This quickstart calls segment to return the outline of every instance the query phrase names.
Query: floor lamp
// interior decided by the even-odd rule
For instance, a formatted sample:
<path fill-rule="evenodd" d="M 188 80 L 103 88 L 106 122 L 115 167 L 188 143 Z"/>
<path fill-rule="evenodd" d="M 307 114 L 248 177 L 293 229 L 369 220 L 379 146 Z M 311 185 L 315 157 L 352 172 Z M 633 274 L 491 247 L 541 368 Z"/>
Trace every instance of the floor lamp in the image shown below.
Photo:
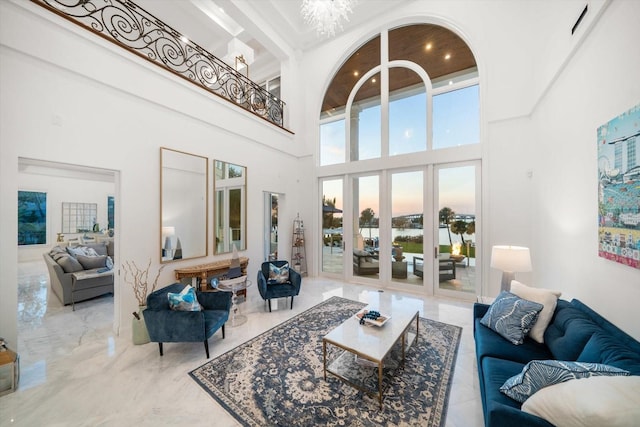
<path fill-rule="evenodd" d="M 515 279 L 515 272 L 527 272 L 532 271 L 532 267 L 529 248 L 517 246 L 509 246 L 500 245 L 492 247 L 491 263 L 491 267 L 502 271 L 501 291 L 510 291 L 510 287 L 511 281 Z"/>

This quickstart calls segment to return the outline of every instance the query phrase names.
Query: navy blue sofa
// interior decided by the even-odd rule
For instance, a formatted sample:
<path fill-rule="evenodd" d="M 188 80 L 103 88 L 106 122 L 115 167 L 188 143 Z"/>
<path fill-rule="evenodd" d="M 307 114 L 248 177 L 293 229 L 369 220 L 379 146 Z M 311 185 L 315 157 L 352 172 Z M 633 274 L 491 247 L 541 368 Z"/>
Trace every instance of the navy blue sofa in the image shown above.
<path fill-rule="evenodd" d="M 553 317 L 544 335 L 545 344 L 540 344 L 527 337 L 522 345 L 514 345 L 479 322 L 490 306 L 478 303 L 474 304 L 474 335 L 481 396 L 486 427 L 536 426 L 545 427 L 553 427 L 550 423 L 536 416 L 520 411 L 521 404 L 500 392 L 500 388 L 508 378 L 520 373 L 526 363 L 532 360 L 557 360 L 602 363 L 630 371 L 632 375 L 640 375 L 640 342 L 635 340 L 580 301 L 575 299 L 570 302 L 565 300 L 559 300 Z"/>

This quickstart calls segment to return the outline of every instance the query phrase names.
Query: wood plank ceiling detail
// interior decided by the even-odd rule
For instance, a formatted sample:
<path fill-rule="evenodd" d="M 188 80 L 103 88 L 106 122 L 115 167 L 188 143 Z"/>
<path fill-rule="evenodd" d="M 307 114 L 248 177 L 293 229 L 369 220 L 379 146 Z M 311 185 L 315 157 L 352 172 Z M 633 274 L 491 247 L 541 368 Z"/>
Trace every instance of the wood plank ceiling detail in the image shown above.
<path fill-rule="evenodd" d="M 432 80 L 458 72 L 476 67 L 476 61 L 471 51 L 465 42 L 453 32 L 440 26 L 429 24 L 418 24 L 395 28 L 389 31 L 389 60 L 406 60 L 414 62 L 424 69 Z M 346 60 L 334 77 L 325 95 L 322 107 L 322 112 L 330 113 L 345 106 L 350 92 L 362 75 L 380 63 L 380 37 L 379 35 L 364 44 Z M 412 70 L 395 68 L 391 70 L 390 92 L 421 83 L 420 77 Z M 380 95 L 379 73 L 375 84 L 364 84 L 355 96 L 355 101 L 372 98 Z"/>

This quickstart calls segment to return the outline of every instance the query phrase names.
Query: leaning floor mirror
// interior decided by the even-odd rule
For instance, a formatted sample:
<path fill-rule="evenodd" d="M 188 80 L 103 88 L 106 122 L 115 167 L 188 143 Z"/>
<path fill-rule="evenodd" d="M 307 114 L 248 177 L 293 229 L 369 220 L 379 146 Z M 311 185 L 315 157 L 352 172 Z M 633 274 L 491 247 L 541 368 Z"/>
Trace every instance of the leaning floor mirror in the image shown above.
<path fill-rule="evenodd" d="M 246 167 L 237 165 L 222 161 L 214 160 L 214 226 L 215 254 L 232 252 L 234 247 L 238 250 L 246 250 Z"/>
<path fill-rule="evenodd" d="M 161 237 L 160 244 L 161 262 L 166 262 L 207 256 L 208 248 L 207 240 L 208 232 L 208 158 L 201 156 L 161 147 L 161 175 L 160 179 L 161 195 Z"/>

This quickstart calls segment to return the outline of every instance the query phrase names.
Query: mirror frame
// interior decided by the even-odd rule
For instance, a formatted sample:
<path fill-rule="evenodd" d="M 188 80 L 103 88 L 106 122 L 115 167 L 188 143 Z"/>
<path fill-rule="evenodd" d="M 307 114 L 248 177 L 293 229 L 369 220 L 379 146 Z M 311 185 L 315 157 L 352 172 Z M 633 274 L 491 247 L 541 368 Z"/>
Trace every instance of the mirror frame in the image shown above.
<path fill-rule="evenodd" d="M 243 170 L 241 183 L 233 183 L 223 188 L 242 188 L 240 214 L 241 214 L 240 223 L 240 246 L 236 248 L 239 251 L 247 250 L 247 192 L 248 184 L 247 175 L 248 167 L 229 162 L 213 159 L 213 198 L 214 202 L 213 225 L 213 251 L 215 255 L 230 253 L 233 251 L 231 247 L 231 242 L 224 242 L 225 238 L 225 233 L 219 233 L 217 225 L 221 222 L 219 217 L 219 209 L 218 186 L 222 180 L 225 180 L 230 166 L 235 166 Z M 224 170 L 225 179 L 219 179 L 216 172 L 220 169 Z M 222 244 L 223 249 L 219 250 L 218 239 L 224 240 Z M 229 198 L 227 194 L 224 199 L 228 202 Z M 220 164 L 225 165 L 221 168 L 217 168 Z M 227 250 L 224 249 L 226 246 Z"/>
<path fill-rule="evenodd" d="M 182 151 L 164 147 L 160 147 L 160 154 L 160 236 L 159 240 L 160 254 L 160 262 L 164 264 L 178 261 L 204 257 L 208 256 L 208 211 L 209 203 L 208 199 L 209 179 L 209 161 L 208 157 L 193 154 Z M 167 238 L 171 239 L 171 234 L 167 235 L 164 231 L 175 232 L 176 225 L 183 230 L 187 228 L 186 224 L 169 224 L 165 225 L 165 221 L 167 197 L 164 193 L 165 187 L 165 165 L 168 159 L 165 159 L 165 153 L 169 153 L 186 156 L 193 158 L 188 160 L 196 164 L 201 158 L 203 165 L 201 171 L 196 171 L 196 173 L 202 173 L 204 177 L 204 193 L 201 199 L 198 194 L 191 201 L 193 206 L 190 211 L 197 212 L 195 209 L 204 209 L 204 214 L 202 228 L 203 232 L 197 233 L 191 232 L 192 235 L 201 234 L 203 241 L 204 253 L 197 253 L 182 257 L 178 259 L 169 259 L 163 255 L 165 248 L 165 243 Z M 189 194 L 181 193 L 183 198 Z M 169 231 L 170 227 L 174 230 Z M 170 249 L 178 249 L 173 247 Z M 180 200 L 176 203 L 182 202 Z"/>

